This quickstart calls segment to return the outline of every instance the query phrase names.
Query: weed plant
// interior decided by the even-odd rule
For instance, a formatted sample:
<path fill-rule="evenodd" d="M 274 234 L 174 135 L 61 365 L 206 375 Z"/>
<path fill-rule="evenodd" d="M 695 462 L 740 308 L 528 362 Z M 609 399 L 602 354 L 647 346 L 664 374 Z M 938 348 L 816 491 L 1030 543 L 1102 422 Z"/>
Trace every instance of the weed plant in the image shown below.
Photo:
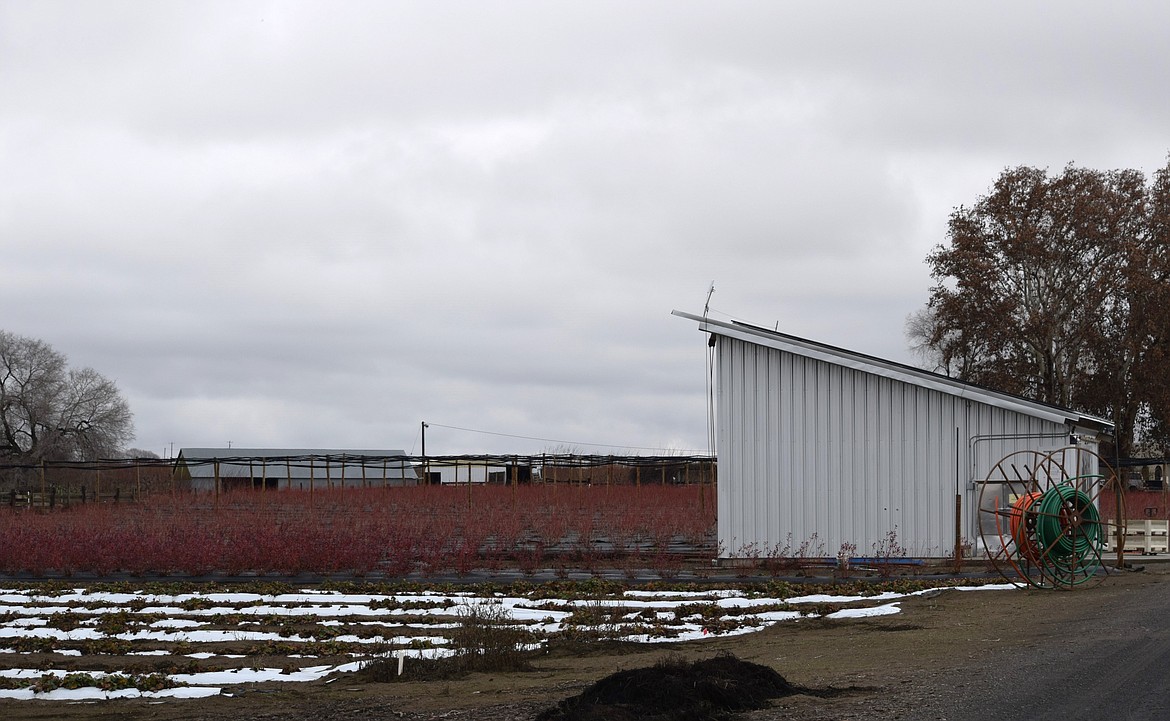
<path fill-rule="evenodd" d="M 517 625 L 507 608 L 496 602 L 472 603 L 459 608 L 456 618 L 456 627 L 449 636 L 449 647 L 454 654 L 445 658 L 427 659 L 412 658 L 402 663 L 403 673 L 398 675 L 399 660 L 396 655 L 385 654 L 364 664 L 358 672 L 359 679 L 376 682 L 449 679 L 461 677 L 472 672 L 524 672 L 532 669 L 528 659 L 537 640 L 534 633 Z"/>

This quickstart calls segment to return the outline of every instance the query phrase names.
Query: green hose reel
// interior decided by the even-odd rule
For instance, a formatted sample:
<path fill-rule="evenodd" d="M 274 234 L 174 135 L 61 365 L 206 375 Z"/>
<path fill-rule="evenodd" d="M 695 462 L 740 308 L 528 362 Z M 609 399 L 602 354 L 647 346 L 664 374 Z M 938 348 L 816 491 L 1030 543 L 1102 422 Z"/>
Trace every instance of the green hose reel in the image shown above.
<path fill-rule="evenodd" d="M 1036 530 L 1037 539 L 1042 549 L 1050 549 L 1050 555 L 1060 559 L 1088 560 L 1093 551 L 1097 549 L 1102 541 L 1099 513 L 1090 496 L 1073 485 L 1062 483 L 1047 490 L 1038 501 L 1035 511 L 1037 517 Z"/>

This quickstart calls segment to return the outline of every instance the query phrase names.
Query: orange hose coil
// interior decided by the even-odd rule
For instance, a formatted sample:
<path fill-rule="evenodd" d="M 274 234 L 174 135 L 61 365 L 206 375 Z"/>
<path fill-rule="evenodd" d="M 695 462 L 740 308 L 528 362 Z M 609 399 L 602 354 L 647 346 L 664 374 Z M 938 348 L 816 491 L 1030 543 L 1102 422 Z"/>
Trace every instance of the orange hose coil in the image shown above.
<path fill-rule="evenodd" d="M 1018 497 L 1011 507 L 1009 514 L 1009 526 L 1011 537 L 1015 544 L 1018 553 L 1031 560 L 1039 559 L 1040 549 L 1036 542 L 1034 534 L 1034 521 L 1032 529 L 1027 522 L 1029 515 L 1033 515 L 1033 508 L 1043 495 L 1038 492 L 1031 492 Z"/>

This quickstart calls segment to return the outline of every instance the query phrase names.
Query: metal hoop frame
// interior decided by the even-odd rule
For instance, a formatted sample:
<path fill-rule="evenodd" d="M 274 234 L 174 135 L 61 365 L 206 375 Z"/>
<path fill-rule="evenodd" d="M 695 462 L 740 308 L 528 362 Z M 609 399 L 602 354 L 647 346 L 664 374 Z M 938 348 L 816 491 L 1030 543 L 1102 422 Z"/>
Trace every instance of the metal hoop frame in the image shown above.
<path fill-rule="evenodd" d="M 991 563 L 1004 578 L 1018 586 L 1030 585 L 1039 588 L 1068 589 L 1100 583 L 1111 570 L 1104 558 L 1111 538 L 1116 543 L 1125 536 L 1124 520 L 1102 518 L 1100 501 L 1104 493 L 1117 493 L 1118 509 L 1124 508 L 1121 487 L 1112 468 L 1096 453 L 1081 446 L 1069 446 L 1048 453 L 1032 450 L 1017 451 L 1001 459 L 980 484 L 979 505 L 979 527 L 981 540 Z"/>

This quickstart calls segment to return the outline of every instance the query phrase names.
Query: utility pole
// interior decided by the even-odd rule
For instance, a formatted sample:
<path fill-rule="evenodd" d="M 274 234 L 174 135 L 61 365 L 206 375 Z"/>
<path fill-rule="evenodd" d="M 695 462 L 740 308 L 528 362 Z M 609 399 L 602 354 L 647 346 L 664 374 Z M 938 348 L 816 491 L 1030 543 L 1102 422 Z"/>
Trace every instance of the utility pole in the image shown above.
<path fill-rule="evenodd" d="M 426 453 L 425 433 L 428 425 L 424 420 L 421 424 L 421 448 L 423 472 L 423 477 L 424 485 L 429 485 L 430 481 L 429 472 L 429 466 Z"/>

